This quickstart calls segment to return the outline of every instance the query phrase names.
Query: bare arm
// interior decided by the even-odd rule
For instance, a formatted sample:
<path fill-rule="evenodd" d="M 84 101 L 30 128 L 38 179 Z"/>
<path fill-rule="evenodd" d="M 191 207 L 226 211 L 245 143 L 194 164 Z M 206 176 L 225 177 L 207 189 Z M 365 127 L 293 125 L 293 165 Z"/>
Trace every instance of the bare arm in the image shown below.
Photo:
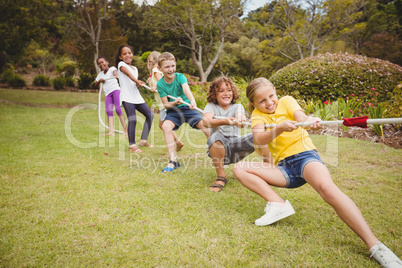
<path fill-rule="evenodd" d="M 103 79 L 99 79 L 101 80 L 95 81 L 95 84 L 94 84 L 96 88 L 100 83 L 104 83 L 106 81 Z"/>
<path fill-rule="evenodd" d="M 255 143 L 258 145 L 264 145 L 268 144 L 273 141 L 273 140 L 284 132 L 290 132 L 298 128 L 294 125 L 297 121 L 286 121 L 279 124 L 275 127 L 265 132 L 265 128 L 264 124 L 259 124 L 253 127 L 252 130 L 254 138 Z"/>
<path fill-rule="evenodd" d="M 121 65 L 120 70 L 125 74 L 140 87 L 144 87 L 143 86 L 145 83 L 135 78 L 132 74 L 128 69 L 127 67 L 123 66 L 122 67 Z"/>
<path fill-rule="evenodd" d="M 154 74 L 156 81 L 159 81 L 162 77 L 162 75 L 158 72 L 154 72 Z M 151 87 L 151 91 L 153 92 L 157 92 L 157 86 L 152 84 Z"/>
<path fill-rule="evenodd" d="M 190 107 L 189 105 L 190 109 L 194 110 L 197 105 L 196 104 L 195 100 L 188 84 L 189 83 L 184 83 L 182 86 L 184 94 L 186 95 L 190 102 L 191 106 Z"/>
<path fill-rule="evenodd" d="M 203 125 L 208 128 L 213 128 L 218 127 L 224 125 L 232 125 L 230 126 L 236 125 L 235 118 L 231 117 L 230 117 L 223 119 L 215 119 L 214 117 L 214 113 L 205 113 L 203 116 Z"/>
<path fill-rule="evenodd" d="M 181 104 L 182 98 L 180 98 L 180 97 L 173 101 L 174 102 L 169 102 L 167 96 L 161 98 L 162 103 L 166 109 L 169 109 L 179 104 Z"/>
<path fill-rule="evenodd" d="M 293 116 L 297 122 L 306 122 L 310 123 L 309 126 L 312 130 L 316 130 L 324 128 L 318 122 L 322 120 L 320 118 L 311 116 L 307 116 L 303 111 L 299 110 L 294 113 Z"/>

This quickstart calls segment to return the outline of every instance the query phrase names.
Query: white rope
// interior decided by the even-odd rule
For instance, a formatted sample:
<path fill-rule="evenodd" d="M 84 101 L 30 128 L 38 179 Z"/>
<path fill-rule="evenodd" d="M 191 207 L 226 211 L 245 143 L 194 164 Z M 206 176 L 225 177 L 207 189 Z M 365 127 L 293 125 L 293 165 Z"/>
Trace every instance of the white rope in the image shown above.
<path fill-rule="evenodd" d="M 367 119 L 367 124 L 402 124 L 402 118 L 383 118 L 381 119 Z M 321 125 L 342 125 L 344 121 L 345 120 L 337 120 L 333 121 L 319 121 L 317 122 Z M 294 124 L 295 126 L 302 127 L 306 127 L 310 125 L 310 123 L 308 122 L 299 122 Z M 265 127 L 268 128 L 272 128 L 277 126 L 277 124 L 266 124 Z M 197 107 L 193 107 L 202 114 L 204 114 L 204 111 Z M 247 122 L 242 122 L 243 125 L 251 127 L 251 123 Z M 218 116 L 214 116 L 215 119 L 227 119 L 224 117 Z M 180 103 L 184 104 L 188 106 L 192 105 L 188 103 L 181 100 Z M 167 97 L 177 100 L 177 98 L 170 95 L 167 95 Z"/>
<path fill-rule="evenodd" d="M 110 129 L 109 127 L 105 125 L 106 124 L 102 121 L 101 112 L 101 95 L 103 88 L 103 83 L 100 83 L 100 87 L 98 99 L 98 115 L 100 123 L 105 127 L 105 128 Z M 114 129 L 115 132 L 121 133 L 125 134 L 123 133 L 125 132 L 121 131 Z M 115 77 L 111 78 L 103 79 L 105 80 L 116 79 L 114 78 Z"/>
<path fill-rule="evenodd" d="M 380 119 L 367 119 L 367 124 L 402 124 L 402 118 L 382 118 Z M 321 125 L 342 125 L 344 121 L 345 120 L 337 120 L 333 121 L 319 121 L 317 122 Z M 305 127 L 309 126 L 310 123 L 306 122 L 298 122 L 300 123 L 296 123 L 293 125 L 300 127 Z M 277 124 L 268 124 L 264 125 L 267 128 L 273 128 L 277 126 Z M 250 125 L 252 124 L 248 123 L 246 124 L 252 126 Z"/>
<path fill-rule="evenodd" d="M 218 116 L 214 116 L 214 119 L 224 120 L 228 118 L 226 117 Z M 201 109 L 197 107 L 193 107 L 203 115 L 204 113 L 205 112 Z M 188 106 L 190 106 L 192 105 L 188 103 L 181 100 L 180 103 L 184 104 Z M 170 95 L 168 95 L 166 96 L 175 100 L 177 99 L 177 98 Z M 244 125 L 247 126 L 252 124 L 245 122 L 240 122 Z M 238 120 L 233 120 L 236 121 Z"/>

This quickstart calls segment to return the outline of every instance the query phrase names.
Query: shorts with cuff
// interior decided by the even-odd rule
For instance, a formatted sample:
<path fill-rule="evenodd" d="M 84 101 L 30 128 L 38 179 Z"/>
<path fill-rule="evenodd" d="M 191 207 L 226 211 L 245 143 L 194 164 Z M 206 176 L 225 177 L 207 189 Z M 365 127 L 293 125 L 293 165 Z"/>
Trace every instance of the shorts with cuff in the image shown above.
<path fill-rule="evenodd" d="M 185 106 L 180 106 L 182 107 L 175 106 L 175 107 L 168 109 L 167 114 L 164 120 L 168 120 L 172 121 L 175 125 L 174 129 L 172 130 L 176 130 L 184 123 L 188 123 L 192 128 L 197 129 L 198 129 L 196 126 L 198 122 L 199 122 L 204 119 L 203 118 L 201 114 L 197 111 L 195 110 L 191 110 L 189 107 Z"/>
<path fill-rule="evenodd" d="M 160 121 L 164 121 L 166 119 L 167 113 L 166 109 L 161 109 L 160 112 Z"/>
<path fill-rule="evenodd" d="M 224 165 L 227 165 L 239 162 L 240 161 L 250 154 L 254 152 L 254 143 L 253 134 L 251 133 L 242 136 L 236 137 L 226 137 L 222 134 L 218 132 L 215 132 L 208 138 L 207 143 L 208 148 L 207 151 L 208 156 L 211 157 L 209 153 L 209 149 L 215 142 L 220 141 L 223 145 L 225 150 Z"/>
<path fill-rule="evenodd" d="M 316 150 L 310 150 L 304 152 L 287 157 L 279 162 L 277 166 L 285 177 L 287 183 L 286 184 L 285 188 L 297 188 L 307 183 L 303 177 L 303 172 L 304 168 L 308 163 L 313 162 L 319 162 L 325 165 L 320 158 Z"/>

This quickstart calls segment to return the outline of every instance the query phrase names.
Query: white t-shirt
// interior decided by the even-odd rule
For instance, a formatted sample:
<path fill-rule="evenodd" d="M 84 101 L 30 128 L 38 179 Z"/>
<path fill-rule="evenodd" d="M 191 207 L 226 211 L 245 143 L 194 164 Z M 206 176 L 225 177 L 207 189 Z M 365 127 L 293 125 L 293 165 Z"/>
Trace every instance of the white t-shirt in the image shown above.
<path fill-rule="evenodd" d="M 216 116 L 225 117 L 235 117 L 237 113 L 245 114 L 245 110 L 243 106 L 240 104 L 232 104 L 225 110 L 217 104 L 212 103 L 208 103 L 204 109 L 204 113 L 213 113 L 215 117 Z M 239 129 L 237 126 L 223 125 L 215 128 L 211 128 L 210 135 L 211 135 L 216 132 L 220 132 L 222 134 L 226 137 L 236 137 L 240 136 Z"/>
<path fill-rule="evenodd" d="M 106 96 L 110 94 L 112 92 L 116 90 L 119 90 L 120 88 L 117 80 L 113 74 L 114 71 L 118 71 L 117 70 L 114 66 L 110 67 L 106 73 L 105 75 L 104 71 L 102 71 L 97 75 L 96 80 L 97 81 L 104 79 L 105 81 L 102 86 L 102 88 Z"/>
<path fill-rule="evenodd" d="M 120 61 L 118 65 L 118 73 L 121 91 L 120 96 L 120 102 L 126 102 L 136 104 L 146 103 L 142 97 L 137 87 L 135 82 L 130 79 L 127 75 L 123 73 L 120 69 L 122 66 L 126 67 L 135 78 L 138 79 L 138 69 L 135 67 L 127 64 L 122 61 Z"/>

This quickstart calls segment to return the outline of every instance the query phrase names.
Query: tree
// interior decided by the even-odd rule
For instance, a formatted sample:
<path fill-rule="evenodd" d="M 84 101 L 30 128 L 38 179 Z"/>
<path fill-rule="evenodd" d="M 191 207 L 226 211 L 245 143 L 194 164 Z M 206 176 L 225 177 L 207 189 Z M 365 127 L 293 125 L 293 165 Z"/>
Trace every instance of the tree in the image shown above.
<path fill-rule="evenodd" d="M 260 12 L 260 16 L 253 14 L 254 21 L 256 20 L 264 26 L 263 28 L 266 38 L 263 42 L 263 46 L 274 47 L 282 56 L 294 61 L 315 55 L 322 47 L 325 42 L 337 38 L 341 35 L 348 33 L 355 24 L 361 15 L 360 8 L 365 5 L 365 0 L 310 0 L 302 2 L 295 0 L 278 0 L 268 5 Z"/>
<path fill-rule="evenodd" d="M 106 41 L 114 41 L 122 39 L 122 32 L 118 31 L 120 34 L 111 38 L 103 38 L 103 30 L 107 24 L 113 23 L 115 10 L 109 8 L 109 1 L 105 0 L 79 0 L 73 2 L 77 14 L 68 13 L 73 16 L 76 16 L 71 21 L 71 25 L 74 27 L 70 33 L 70 36 L 75 36 L 76 38 L 75 44 L 83 51 L 87 50 L 88 48 L 92 48 L 93 63 L 97 73 L 100 71 L 96 61 L 100 54 L 100 43 Z"/>
<path fill-rule="evenodd" d="M 179 45 L 190 50 L 193 63 L 197 66 L 201 81 L 205 82 L 213 69 L 223 49 L 225 41 L 236 32 L 236 24 L 240 22 L 239 18 L 242 14 L 244 6 L 245 0 L 162 0 L 151 7 L 152 18 L 158 22 L 156 27 L 168 31 L 179 38 Z"/>
<path fill-rule="evenodd" d="M 60 23 L 62 23 L 61 8 L 59 1 L 53 0 L 44 0 L 40 1 L 34 0 L 16 0 L 14 1 L 0 1 L 0 54 L 5 54 L 8 59 L 15 63 L 24 56 L 25 50 L 31 41 L 34 40 L 44 46 L 48 46 L 49 40 L 61 39 Z"/>

